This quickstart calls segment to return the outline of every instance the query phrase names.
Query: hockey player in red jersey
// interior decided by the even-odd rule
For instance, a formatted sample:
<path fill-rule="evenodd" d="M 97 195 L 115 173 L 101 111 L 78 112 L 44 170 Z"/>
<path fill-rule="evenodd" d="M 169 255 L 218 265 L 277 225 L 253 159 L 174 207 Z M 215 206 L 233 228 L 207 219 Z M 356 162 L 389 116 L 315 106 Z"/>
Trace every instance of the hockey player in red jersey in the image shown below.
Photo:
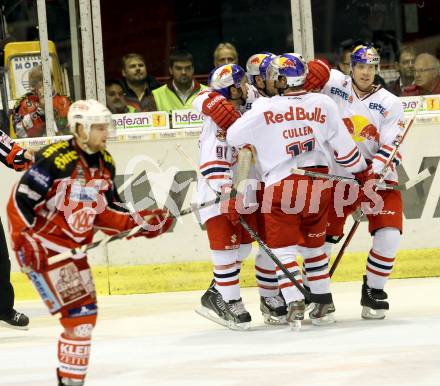
<path fill-rule="evenodd" d="M 95 325 L 97 316 L 97 303 L 94 283 L 86 254 L 80 253 L 52 265 L 50 257 L 91 242 L 96 229 L 110 235 L 132 228 L 140 224 L 145 224 L 145 228 L 134 236 L 156 237 L 167 230 L 173 222 L 167 211 L 159 210 L 152 211 L 146 210 L 131 214 L 116 204 L 119 200 L 114 182 L 115 168 L 111 155 L 105 150 L 111 124 L 111 112 L 96 100 L 81 100 L 72 104 L 68 113 L 68 123 L 74 135 L 73 139 L 49 145 L 38 152 L 35 162 L 14 187 L 7 206 L 13 248 L 22 269 L 28 276 L 52 314 L 60 313 L 60 320 L 63 330 L 58 341 L 58 373 L 59 385 L 79 386 L 84 384 L 89 361 L 92 331 Z"/>
<path fill-rule="evenodd" d="M 381 174 L 385 165 L 394 149 L 394 142 L 400 135 L 404 126 L 403 109 L 400 100 L 379 85 L 374 84 L 374 78 L 380 64 L 380 56 L 373 46 L 360 45 L 354 48 L 351 57 L 351 74 L 347 76 L 336 70 L 331 70 L 329 80 L 322 76 L 326 71 L 322 64 L 314 60 L 309 63 L 311 71 L 306 82 L 309 89 L 321 90 L 335 101 L 349 131 L 365 158 L 372 168 L 372 173 Z M 368 215 L 369 231 L 372 236 L 372 247 L 368 255 L 361 298 L 362 317 L 368 319 L 383 319 L 389 307 L 384 287 L 392 270 L 402 231 L 403 209 L 401 193 L 397 190 L 381 190 L 377 192 L 383 200 L 383 209 L 378 213 Z M 357 208 L 358 202 L 350 208 L 345 208 L 343 217 L 338 217 L 333 209 L 329 214 L 329 225 L 327 232 L 326 252 L 330 256 L 332 244 L 342 239 L 344 224 L 347 216 Z M 389 184 L 397 184 L 398 178 L 396 168 L 401 162 L 401 157 L 398 152 L 385 172 L 385 181 Z M 352 176 L 335 165 L 332 173 Z"/>
<path fill-rule="evenodd" d="M 245 153 L 251 147 L 256 166 L 265 184 L 265 190 L 262 210 L 265 218 L 267 244 L 276 256 L 295 277 L 298 282 L 303 282 L 296 260 L 296 254 L 302 255 L 304 259 L 305 269 L 312 292 L 319 295 L 322 301 L 310 316 L 314 322 L 322 323 L 332 299 L 329 287 L 328 260 L 324 252 L 324 246 L 328 207 L 331 202 L 331 190 L 323 180 L 313 180 L 308 177 L 292 174 L 292 168 L 297 168 L 328 173 L 329 160 L 334 158 L 337 163 L 355 173 L 362 183 L 367 180 L 365 160 L 344 126 L 334 102 L 326 96 L 308 93 L 303 88 L 307 72 L 307 65 L 300 55 L 288 53 L 279 56 L 272 60 L 268 70 L 268 80 L 273 88 L 284 88 L 283 95 L 270 98 L 259 98 L 254 104 L 251 110 L 233 124 L 227 131 L 227 141 L 229 145 L 239 148 Z M 288 321 L 295 325 L 304 318 L 305 306 L 303 295 L 277 266 L 278 281 L 285 299 L 288 304 Z M 328 147 L 335 149 L 336 156 Z"/>

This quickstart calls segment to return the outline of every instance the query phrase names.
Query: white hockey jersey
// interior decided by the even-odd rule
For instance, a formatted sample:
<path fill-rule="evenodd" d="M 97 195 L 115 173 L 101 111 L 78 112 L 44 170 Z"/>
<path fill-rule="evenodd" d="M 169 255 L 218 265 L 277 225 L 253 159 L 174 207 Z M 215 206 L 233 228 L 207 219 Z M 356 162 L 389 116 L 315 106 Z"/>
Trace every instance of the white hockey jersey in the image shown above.
<path fill-rule="evenodd" d="M 391 153 L 393 143 L 397 136 L 401 134 L 405 126 L 403 108 L 399 99 L 385 89 L 380 88 L 362 98 L 358 97 L 352 86 L 352 78 L 336 70 L 331 70 L 330 79 L 321 92 L 332 98 L 338 106 L 339 111 L 349 131 L 365 158 L 365 159 L 373 162 L 373 169 L 376 173 L 380 173 Z M 387 180 L 397 181 L 397 174 L 393 166 L 386 175 Z M 336 174 L 349 175 L 337 165 L 333 165 L 333 172 Z M 401 163 L 401 156 L 398 152 L 393 161 L 394 167 Z"/>
<path fill-rule="evenodd" d="M 292 168 L 316 166 L 328 166 L 332 158 L 351 172 L 358 172 L 366 169 L 366 163 L 359 150 L 344 125 L 341 119 L 335 102 L 325 95 L 302 92 L 294 95 L 260 98 L 255 101 L 251 110 L 238 120 L 227 131 L 227 141 L 230 145 L 238 148 L 249 144 L 253 146 L 256 152 L 256 166 L 267 187 L 289 176 Z M 329 149 L 329 145 L 336 151 L 336 156 Z"/>
<path fill-rule="evenodd" d="M 236 167 L 238 152 L 225 141 L 220 140 L 217 135 L 219 128 L 211 118 L 206 116 L 203 125 L 201 134 L 199 138 L 199 147 L 200 151 L 199 166 L 203 178 L 199 178 L 197 186 L 197 200 L 199 204 L 212 200 L 216 198 L 215 192 L 220 192 L 223 185 L 232 184 L 234 171 Z M 200 216 L 202 225 L 209 219 L 221 214 L 220 207 L 220 203 L 200 210 Z M 211 90 L 205 90 L 199 93 L 193 102 L 193 108 L 202 113 L 202 106 L 208 95 Z M 249 204 L 255 202 L 255 192 L 248 191 L 246 200 Z"/>

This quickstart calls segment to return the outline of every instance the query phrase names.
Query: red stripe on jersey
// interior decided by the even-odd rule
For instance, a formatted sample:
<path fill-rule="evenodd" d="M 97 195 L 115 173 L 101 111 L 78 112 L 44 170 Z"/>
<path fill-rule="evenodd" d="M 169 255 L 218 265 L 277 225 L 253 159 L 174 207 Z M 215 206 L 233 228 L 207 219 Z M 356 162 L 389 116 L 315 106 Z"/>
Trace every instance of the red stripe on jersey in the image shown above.
<path fill-rule="evenodd" d="M 219 161 L 210 161 L 203 164 L 199 166 L 199 169 L 202 169 L 208 166 L 216 164 L 215 165 L 231 166 L 230 162 L 225 161 L 221 161 L 217 160 Z"/>
<path fill-rule="evenodd" d="M 230 177 L 232 176 L 223 174 L 221 175 L 216 175 L 207 177 L 208 180 L 213 179 L 230 179 Z"/>
<path fill-rule="evenodd" d="M 342 161 L 352 156 L 355 152 L 356 151 L 358 150 L 358 147 L 356 146 L 348 153 L 349 154 L 341 157 L 335 157 L 337 161 Z"/>
<path fill-rule="evenodd" d="M 385 164 L 387 161 L 387 160 L 377 155 L 373 158 L 378 160 Z"/>
<path fill-rule="evenodd" d="M 323 279 L 327 279 L 330 278 L 329 274 L 322 274 L 324 275 L 320 275 L 311 277 L 307 277 L 308 281 L 315 281 Z"/>
<path fill-rule="evenodd" d="M 379 276 L 388 277 L 390 273 L 385 273 L 377 271 L 373 269 L 368 266 L 367 265 L 367 270 L 370 272 Z"/>
<path fill-rule="evenodd" d="M 361 154 L 359 154 L 359 156 L 353 163 L 346 165 L 340 165 L 342 166 L 348 168 L 346 167 L 351 167 L 355 165 L 359 162 L 360 162 L 361 158 Z"/>
<path fill-rule="evenodd" d="M 394 148 L 388 145 L 384 144 L 383 146 L 382 144 L 382 148 L 383 148 L 391 152 L 395 149 Z"/>
<path fill-rule="evenodd" d="M 256 271 L 267 274 L 275 274 L 276 272 L 275 270 L 271 270 L 265 269 L 255 265 L 255 267 Z"/>
<path fill-rule="evenodd" d="M 323 254 L 312 258 L 308 258 L 304 259 L 304 261 L 307 265 L 307 263 L 312 263 L 324 260 L 327 258 L 326 254 Z"/>
<path fill-rule="evenodd" d="M 237 280 L 225 282 L 221 282 L 216 280 L 216 285 L 223 286 L 230 286 L 235 285 L 239 283 L 239 279 L 237 279 Z"/>
<path fill-rule="evenodd" d="M 389 258 L 381 256 L 371 250 L 369 252 L 371 256 L 378 260 L 391 263 L 394 262 L 395 258 Z"/>

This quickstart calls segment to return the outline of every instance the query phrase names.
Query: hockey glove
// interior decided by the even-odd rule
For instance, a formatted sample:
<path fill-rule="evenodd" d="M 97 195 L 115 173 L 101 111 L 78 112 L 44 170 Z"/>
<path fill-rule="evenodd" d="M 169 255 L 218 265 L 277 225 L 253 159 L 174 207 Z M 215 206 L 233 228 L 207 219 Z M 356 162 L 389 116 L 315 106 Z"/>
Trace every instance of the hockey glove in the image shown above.
<path fill-rule="evenodd" d="M 143 210 L 138 213 L 140 217 L 144 219 L 144 230 L 141 231 L 135 234 L 134 237 L 138 237 L 142 236 L 148 238 L 153 238 L 158 236 L 168 231 L 172 225 L 175 218 L 170 214 L 168 210 L 156 209 L 154 210 Z"/>
<path fill-rule="evenodd" d="M 230 186 L 222 186 L 222 195 L 233 195 L 228 200 L 222 201 L 220 209 L 222 214 L 235 226 L 235 225 L 239 224 L 240 211 L 244 208 L 244 196 L 240 193 L 234 192 Z"/>
<path fill-rule="evenodd" d="M 375 190 L 375 186 L 379 180 L 380 176 L 374 173 L 370 164 L 366 169 L 360 172 L 354 174 L 355 178 L 359 184 L 359 191 L 358 198 L 356 202 L 356 206 L 361 204 L 363 202 L 369 202 L 370 200 L 366 194 L 366 190 Z"/>
<path fill-rule="evenodd" d="M 325 85 L 328 81 L 330 76 L 330 69 L 327 63 L 319 59 L 315 59 L 308 62 L 308 73 L 305 80 L 304 89 L 307 91 L 320 91 Z"/>
<path fill-rule="evenodd" d="M 235 109 L 233 105 L 229 102 L 220 94 L 216 92 L 209 92 L 207 99 L 203 102 L 202 109 L 203 114 L 208 116 L 222 129 L 226 131 L 240 116 L 240 115 Z"/>
<path fill-rule="evenodd" d="M 39 239 L 33 237 L 32 233 L 24 231 L 18 240 L 14 242 L 14 246 L 20 266 L 24 268 L 28 268 L 34 271 L 39 272 L 44 271 L 47 266 L 47 260 L 48 252 Z"/>

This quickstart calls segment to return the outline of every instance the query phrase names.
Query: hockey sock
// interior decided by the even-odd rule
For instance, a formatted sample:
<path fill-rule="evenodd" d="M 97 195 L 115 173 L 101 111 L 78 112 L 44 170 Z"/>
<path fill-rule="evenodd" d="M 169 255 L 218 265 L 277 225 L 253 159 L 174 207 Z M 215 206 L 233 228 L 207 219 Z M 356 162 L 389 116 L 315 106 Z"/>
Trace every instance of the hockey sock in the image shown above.
<path fill-rule="evenodd" d="M 90 353 L 91 339 L 67 338 L 63 332 L 60 337 L 58 343 L 59 376 L 62 378 L 77 380 L 83 380 L 85 377 L 87 372 Z"/>
<path fill-rule="evenodd" d="M 296 252 L 297 250 L 295 246 L 288 246 L 290 247 L 276 248 L 272 249 L 272 251 L 278 259 L 282 262 L 289 272 L 293 274 L 296 280 L 301 284 L 303 283 L 300 270 L 296 260 Z M 286 303 L 299 300 L 304 299 L 304 297 L 298 289 L 294 285 L 290 279 L 284 274 L 277 265 L 276 270 L 279 286 L 285 299 Z"/>
<path fill-rule="evenodd" d="M 256 256 L 255 262 L 256 280 L 260 296 L 267 297 L 272 297 L 278 295 L 279 293 L 278 281 L 275 268 L 275 264 L 266 253 L 265 251 L 260 248 Z"/>
<path fill-rule="evenodd" d="M 96 312 L 95 314 L 74 317 L 62 316 L 60 321 L 65 330 L 59 337 L 58 345 L 59 375 L 62 378 L 81 381 L 84 380 L 87 372 L 90 354 L 91 340 L 91 334 L 96 322 Z M 85 306 L 81 308 L 88 309 Z"/>
<path fill-rule="evenodd" d="M 243 261 L 246 257 L 248 257 L 251 252 L 252 248 L 252 244 L 240 244 L 237 255 L 236 267 L 238 271 L 238 275 L 239 274 L 241 270 L 241 266 Z"/>
<path fill-rule="evenodd" d="M 214 276 L 216 283 L 216 288 L 220 293 L 225 301 L 236 300 L 240 299 L 239 274 L 239 269 L 237 269 L 238 249 L 232 250 L 211 250 L 214 267 Z"/>
<path fill-rule="evenodd" d="M 303 256 L 304 262 L 304 269 L 306 273 L 307 281 L 312 293 L 318 294 L 329 293 L 330 291 L 329 284 L 330 286 L 330 279 L 328 271 L 328 258 L 324 251 L 324 247 L 316 248 L 298 247 L 299 254 Z"/>
<path fill-rule="evenodd" d="M 395 257 L 401 237 L 399 229 L 387 227 L 388 228 L 383 228 L 376 231 L 373 237 L 373 246 L 369 253 L 366 266 L 367 284 L 370 288 L 383 289 L 393 268 Z"/>

